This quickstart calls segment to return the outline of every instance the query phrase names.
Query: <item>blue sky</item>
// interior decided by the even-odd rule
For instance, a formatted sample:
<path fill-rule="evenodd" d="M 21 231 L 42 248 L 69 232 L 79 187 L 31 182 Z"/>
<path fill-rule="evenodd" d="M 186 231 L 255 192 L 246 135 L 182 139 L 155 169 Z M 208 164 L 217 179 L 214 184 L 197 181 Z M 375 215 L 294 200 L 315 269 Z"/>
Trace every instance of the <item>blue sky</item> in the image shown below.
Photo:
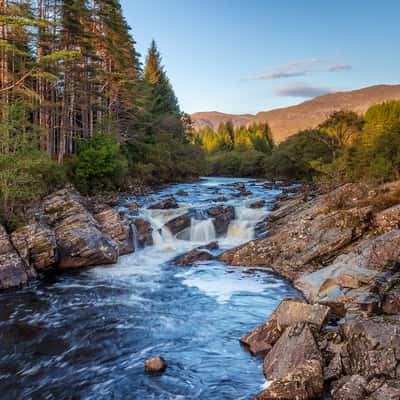
<path fill-rule="evenodd" d="M 144 57 L 151 40 L 155 39 L 162 54 L 165 66 L 183 110 L 190 113 L 197 111 L 218 111 L 230 113 L 252 113 L 298 103 L 314 96 L 331 91 L 349 90 L 382 83 L 391 84 L 400 83 L 400 0 L 334 0 L 149 0 L 121 0 L 123 9 L 137 44 L 137 49 Z"/>

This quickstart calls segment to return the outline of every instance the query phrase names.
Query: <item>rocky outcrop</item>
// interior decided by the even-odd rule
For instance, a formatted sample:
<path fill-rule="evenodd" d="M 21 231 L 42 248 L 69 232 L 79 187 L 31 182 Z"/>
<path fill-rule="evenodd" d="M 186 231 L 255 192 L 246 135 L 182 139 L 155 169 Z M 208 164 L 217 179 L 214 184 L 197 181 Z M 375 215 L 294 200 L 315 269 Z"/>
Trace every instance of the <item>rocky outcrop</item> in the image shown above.
<path fill-rule="evenodd" d="M 98 208 L 97 212 L 93 216 L 99 224 L 102 232 L 110 236 L 117 244 L 119 248 L 119 255 L 125 255 L 135 251 L 134 244 L 133 233 L 128 219 L 114 208 L 105 205 Z"/>
<path fill-rule="evenodd" d="M 310 304 L 297 300 L 284 300 L 266 322 L 242 338 L 241 342 L 254 354 L 265 353 L 264 366 L 265 377 L 274 381 L 257 399 L 295 399 L 330 398 L 334 400 L 381 399 L 400 399 L 400 272 L 400 204 L 399 182 L 377 187 L 360 184 L 347 184 L 330 191 L 320 188 L 321 193 L 292 194 L 268 216 L 268 225 L 265 220 L 260 223 L 260 234 L 268 230 L 268 236 L 223 253 L 219 259 L 232 265 L 251 266 L 269 266 L 278 274 L 294 282 L 295 287 L 301 291 Z M 323 385 L 316 384 L 322 390 L 304 389 L 314 382 L 321 382 L 317 368 L 322 371 Z M 309 373 L 301 368 L 310 361 L 315 367 Z M 313 316 L 315 306 L 324 308 Z M 315 324 L 315 315 L 320 316 Z"/>
<path fill-rule="evenodd" d="M 58 268 L 65 269 L 104 264 L 111 264 L 116 262 L 119 254 L 119 246 L 111 237 L 100 230 L 100 226 L 97 222 L 85 207 L 82 198 L 71 189 L 67 188 L 54 193 L 42 201 L 45 218 L 48 223 L 54 230 L 57 242 L 59 254 Z"/>
<path fill-rule="evenodd" d="M 216 206 L 208 209 L 207 211 L 207 215 L 212 218 L 217 236 L 221 236 L 226 235 L 230 223 L 235 217 L 235 211 L 233 206 L 226 206 L 228 207 L 220 206 Z"/>
<path fill-rule="evenodd" d="M 153 229 L 150 223 L 142 218 L 135 218 L 133 221 L 135 228 L 136 241 L 141 248 L 143 248 L 147 246 L 151 246 L 153 243 Z"/>
<path fill-rule="evenodd" d="M 28 279 L 36 276 L 34 269 L 25 263 L 13 246 L 4 228 L 0 224 L 0 289 L 5 289 L 14 287 L 18 287 L 26 283 Z"/>
<path fill-rule="evenodd" d="M 162 200 L 148 207 L 150 209 L 158 209 L 162 210 L 173 209 L 179 208 L 179 206 L 176 199 L 172 196 L 164 200 Z"/>
<path fill-rule="evenodd" d="M 14 246 L 24 261 L 26 265 L 29 265 L 39 271 L 45 271 L 55 266 L 58 261 L 58 252 L 55 233 L 49 227 L 44 224 L 38 223 L 32 223 L 32 224 L 19 228 L 11 234 L 11 239 Z"/>
<path fill-rule="evenodd" d="M 249 206 L 250 208 L 255 209 L 263 208 L 265 205 L 265 200 L 257 200 L 259 201 L 252 202 Z"/>

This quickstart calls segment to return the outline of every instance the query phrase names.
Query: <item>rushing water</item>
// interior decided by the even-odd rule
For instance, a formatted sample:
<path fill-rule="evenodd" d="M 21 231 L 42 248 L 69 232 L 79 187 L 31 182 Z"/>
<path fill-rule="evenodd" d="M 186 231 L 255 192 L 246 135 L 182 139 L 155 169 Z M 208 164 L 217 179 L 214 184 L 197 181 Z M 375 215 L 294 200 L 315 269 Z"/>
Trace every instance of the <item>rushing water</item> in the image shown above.
<path fill-rule="evenodd" d="M 294 292 L 285 282 L 267 272 L 227 266 L 214 262 L 201 263 L 192 267 L 176 267 L 170 261 L 177 255 L 214 239 L 215 231 L 211 220 L 193 220 L 189 234 L 190 240 L 177 240 L 162 226 L 165 222 L 189 209 L 204 210 L 218 197 L 223 196 L 228 200 L 221 204 L 231 204 L 235 207 L 237 219 L 231 222 L 227 236 L 218 240 L 222 250 L 252 239 L 255 224 L 266 216 L 270 203 L 281 192 L 264 189 L 259 182 L 239 179 L 209 178 L 197 183 L 171 186 L 152 196 L 154 201 L 181 190 L 188 192 L 188 196 L 176 196 L 181 208 L 174 210 L 147 210 L 145 197 L 138 199 L 143 206 L 141 215 L 153 223 L 155 245 L 121 258 L 117 265 L 94 268 L 67 274 L 48 276 L 24 289 L 0 294 L 0 400 L 83 399 L 156 399 L 160 400 L 179 399 L 251 399 L 263 386 L 262 359 L 252 357 L 240 346 L 238 339 L 268 317 L 279 301 Z M 145 375 L 143 368 L 144 359 L 160 354 L 169 362 L 166 372 L 159 376 Z M 253 193 L 250 197 L 234 197 L 238 190 L 230 184 L 242 180 Z M 263 198 L 267 203 L 265 209 L 249 209 L 250 202 Z"/>

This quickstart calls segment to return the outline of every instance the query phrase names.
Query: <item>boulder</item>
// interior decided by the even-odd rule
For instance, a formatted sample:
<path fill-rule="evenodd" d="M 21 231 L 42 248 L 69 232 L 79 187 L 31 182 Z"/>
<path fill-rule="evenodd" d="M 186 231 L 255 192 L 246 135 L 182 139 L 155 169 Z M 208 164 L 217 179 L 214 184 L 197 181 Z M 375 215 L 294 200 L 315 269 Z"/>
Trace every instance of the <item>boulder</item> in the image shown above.
<path fill-rule="evenodd" d="M 169 209 L 174 209 L 179 208 L 179 206 L 176 199 L 172 196 L 164 200 L 162 200 L 148 207 L 150 209 L 160 209 L 164 210 Z"/>
<path fill-rule="evenodd" d="M 219 245 L 217 241 L 216 241 L 209 243 L 205 245 L 200 246 L 196 249 L 201 250 L 217 250 L 219 249 Z"/>
<path fill-rule="evenodd" d="M 254 355 L 269 351 L 279 338 L 285 329 L 299 323 L 306 322 L 313 326 L 318 330 L 321 328 L 329 313 L 329 307 L 318 305 L 313 305 L 305 304 L 301 299 L 284 299 L 279 305 L 267 321 L 245 336 L 240 340 L 242 344 L 248 347 L 250 352 Z"/>
<path fill-rule="evenodd" d="M 76 193 L 69 188 L 65 188 L 45 198 L 43 202 L 43 207 L 46 219 L 55 232 L 59 253 L 59 258 L 58 267 L 62 269 L 75 268 L 95 265 L 108 264 L 113 264 L 118 260 L 119 250 L 118 244 L 111 237 L 100 230 L 100 226 L 90 213 L 85 208 L 83 199 Z"/>
<path fill-rule="evenodd" d="M 394 278 L 390 283 L 390 288 L 384 293 L 382 301 L 382 310 L 387 314 L 400 314 L 400 274 L 396 274 Z"/>
<path fill-rule="evenodd" d="M 390 231 L 400 229 L 400 204 L 394 206 L 379 212 L 374 215 L 373 223 L 374 227 L 378 233 L 386 233 Z"/>
<path fill-rule="evenodd" d="M 309 360 L 302 363 L 291 372 L 284 377 L 274 380 L 267 389 L 255 397 L 255 400 L 287 400 L 291 399 L 302 400 L 317 399 L 321 397 L 324 391 L 324 384 L 321 365 L 319 361 L 315 360 Z"/>
<path fill-rule="evenodd" d="M 93 216 L 100 225 L 101 231 L 105 233 L 111 237 L 118 245 L 119 249 L 119 255 L 123 255 L 131 253 L 135 251 L 134 244 L 133 235 L 131 227 L 129 222 L 127 218 L 121 214 L 115 209 L 108 206 L 104 206 Z"/>
<path fill-rule="evenodd" d="M 287 328 L 273 347 L 267 354 L 264 360 L 264 374 L 267 379 L 279 379 L 294 371 L 298 367 L 306 361 L 315 360 L 322 363 L 322 357 L 311 330 L 307 324 L 303 323 Z"/>
<path fill-rule="evenodd" d="M 400 398 L 400 382 L 396 381 L 398 382 L 390 383 L 385 383 L 381 386 L 368 397 L 367 400 L 399 400 Z"/>
<path fill-rule="evenodd" d="M 235 211 L 233 206 L 226 206 L 228 207 L 220 206 L 216 206 L 208 209 L 207 212 L 208 216 L 212 218 L 217 236 L 222 236 L 226 234 L 230 223 L 235 217 Z"/>
<path fill-rule="evenodd" d="M 164 372 L 167 367 L 167 363 L 166 362 L 162 357 L 158 356 L 145 360 L 144 367 L 146 373 L 154 374 L 156 373 L 160 373 Z"/>
<path fill-rule="evenodd" d="M 383 377 L 396 379 L 400 379 L 400 368 L 398 367 L 400 355 L 400 321 L 383 317 L 360 318 L 356 316 L 352 317 L 348 316 L 341 327 L 342 334 L 347 342 L 347 347 L 350 358 L 350 363 L 351 373 L 361 375 L 369 379 L 376 377 Z"/>
<path fill-rule="evenodd" d="M 174 218 L 166 223 L 165 226 L 173 235 L 175 235 L 184 230 L 189 228 L 191 225 L 191 214 L 188 212 L 186 213 Z"/>
<path fill-rule="evenodd" d="M 207 261 L 212 260 L 215 258 L 212 254 L 207 251 L 203 250 L 194 249 L 186 253 L 181 256 L 179 256 L 174 260 L 174 264 L 178 266 L 188 266 L 200 261 Z"/>
<path fill-rule="evenodd" d="M 136 240 L 138 244 L 141 248 L 153 245 L 153 229 L 150 223 L 142 218 L 135 218 L 133 221 L 134 226 L 136 231 L 135 233 L 136 237 Z"/>
<path fill-rule="evenodd" d="M 124 204 L 124 207 L 128 209 L 129 212 L 133 213 L 137 213 L 139 211 L 139 207 L 138 203 L 134 201 L 131 201 Z"/>
<path fill-rule="evenodd" d="M 259 200 L 257 201 L 256 201 L 252 203 L 251 203 L 249 207 L 253 209 L 257 209 L 262 208 L 265 206 L 265 201 L 263 200 Z"/>
<path fill-rule="evenodd" d="M 18 229 L 11 234 L 11 239 L 14 246 L 27 265 L 30 265 L 38 271 L 43 271 L 52 268 L 58 261 L 58 253 L 56 239 L 54 232 L 46 225 L 39 223 L 33 223 Z"/>
<path fill-rule="evenodd" d="M 332 396 L 333 400 L 364 400 L 367 396 L 367 382 L 365 378 L 359 375 L 354 375 L 352 376 L 345 376 L 339 380 L 332 392 Z"/>
<path fill-rule="evenodd" d="M 32 278 L 36 276 L 34 269 L 26 264 L 19 255 L 13 246 L 4 228 L 0 224 L 0 289 L 4 289 L 21 286 L 27 282 L 29 278 Z"/>

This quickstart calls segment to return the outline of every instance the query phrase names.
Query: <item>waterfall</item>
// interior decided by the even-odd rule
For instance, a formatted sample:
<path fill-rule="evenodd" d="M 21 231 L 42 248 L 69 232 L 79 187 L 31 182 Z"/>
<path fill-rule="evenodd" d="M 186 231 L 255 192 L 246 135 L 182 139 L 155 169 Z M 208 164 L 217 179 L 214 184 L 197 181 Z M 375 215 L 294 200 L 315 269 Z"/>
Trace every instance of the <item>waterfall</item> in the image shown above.
<path fill-rule="evenodd" d="M 210 242 L 216 239 L 216 234 L 214 226 L 212 219 L 201 220 L 191 219 L 190 236 L 190 241 L 199 242 Z"/>
<path fill-rule="evenodd" d="M 135 251 L 138 251 L 140 247 L 139 244 L 137 237 L 138 235 L 137 229 L 135 224 L 131 222 L 130 227 L 130 236 L 131 244 L 132 244 Z"/>

